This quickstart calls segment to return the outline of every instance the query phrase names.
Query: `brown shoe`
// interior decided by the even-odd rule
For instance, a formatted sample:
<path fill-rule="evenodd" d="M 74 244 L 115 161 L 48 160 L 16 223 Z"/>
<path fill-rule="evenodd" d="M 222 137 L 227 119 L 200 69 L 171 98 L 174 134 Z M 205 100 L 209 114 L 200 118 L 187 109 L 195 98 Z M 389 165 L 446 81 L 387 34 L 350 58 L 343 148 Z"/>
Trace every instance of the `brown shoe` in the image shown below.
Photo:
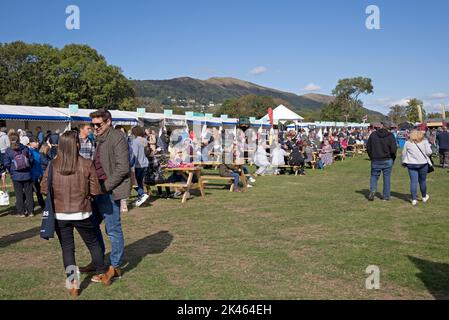
<path fill-rule="evenodd" d="M 78 289 L 74 289 L 74 288 L 72 289 L 68 289 L 69 294 L 72 298 L 76 298 L 80 296 L 79 295 L 80 290 Z"/>
<path fill-rule="evenodd" d="M 75 298 L 79 297 L 80 291 L 79 287 L 79 283 L 73 281 L 72 284 L 73 286 L 70 288 L 68 288 L 66 287 L 70 296 L 73 298 Z"/>
<path fill-rule="evenodd" d="M 93 263 L 92 262 L 90 263 L 86 266 L 84 267 L 80 267 L 79 270 L 81 274 L 91 273 L 96 271 L 96 268 L 95 268 Z"/>
<path fill-rule="evenodd" d="M 114 268 L 115 273 L 114 274 L 114 278 L 116 278 L 120 279 L 122 275 L 122 272 L 120 268 Z"/>
<path fill-rule="evenodd" d="M 111 266 L 110 266 L 106 273 L 98 275 L 93 276 L 91 279 L 92 282 L 101 283 L 106 286 L 112 285 L 111 284 L 114 278 L 120 278 L 121 276 L 121 272 L 120 268 L 115 268 Z"/>

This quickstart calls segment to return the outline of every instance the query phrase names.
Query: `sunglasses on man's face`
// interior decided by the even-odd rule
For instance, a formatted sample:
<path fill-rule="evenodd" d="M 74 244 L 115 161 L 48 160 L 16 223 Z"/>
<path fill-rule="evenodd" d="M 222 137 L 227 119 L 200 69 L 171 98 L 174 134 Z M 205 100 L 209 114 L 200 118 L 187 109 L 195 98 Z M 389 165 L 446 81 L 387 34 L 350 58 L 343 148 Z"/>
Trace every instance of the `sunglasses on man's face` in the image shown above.
<path fill-rule="evenodd" d="M 104 121 L 100 123 L 95 123 L 94 122 L 93 127 L 97 129 L 101 128 L 104 124 L 105 122 Z"/>

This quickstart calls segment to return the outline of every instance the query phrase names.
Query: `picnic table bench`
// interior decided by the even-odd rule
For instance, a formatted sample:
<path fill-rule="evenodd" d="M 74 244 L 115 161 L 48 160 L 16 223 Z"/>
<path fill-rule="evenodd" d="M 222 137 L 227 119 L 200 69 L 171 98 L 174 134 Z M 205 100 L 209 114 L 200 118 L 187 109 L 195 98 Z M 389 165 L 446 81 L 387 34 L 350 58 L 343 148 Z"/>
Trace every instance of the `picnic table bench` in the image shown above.
<path fill-rule="evenodd" d="M 202 176 L 203 182 L 205 184 L 207 184 L 210 180 L 221 181 L 226 181 L 231 183 L 230 189 L 231 193 L 234 189 L 233 178 L 231 177 L 223 177 L 219 175 L 210 174 Z M 234 163 L 233 166 L 240 170 L 240 182 L 242 182 L 244 191 L 245 190 L 247 190 L 247 179 L 245 174 L 244 173 L 242 168 L 244 164 L 242 163 Z M 213 162 L 202 162 L 201 164 L 202 166 L 206 166 L 210 165 L 215 166 L 215 170 L 217 170 L 219 165 L 223 163 L 219 162 L 221 163 Z"/>
<path fill-rule="evenodd" d="M 202 177 L 204 185 L 208 184 L 210 180 L 215 181 L 213 180 L 220 181 L 225 181 L 229 183 L 230 183 L 230 191 L 231 193 L 234 189 L 233 177 L 224 177 L 217 175 L 204 175 Z"/>
<path fill-rule="evenodd" d="M 156 187 L 162 187 L 175 188 L 183 190 L 182 203 L 184 203 L 187 201 L 187 197 L 190 193 L 191 190 L 200 190 L 201 197 L 205 197 L 204 187 L 201 172 L 202 167 L 194 167 L 170 168 L 165 167 L 161 169 L 167 172 L 179 172 L 186 177 L 187 181 L 186 182 L 166 183 L 156 184 Z M 193 177 L 196 176 L 198 181 L 195 183 L 193 183 Z"/>
<path fill-rule="evenodd" d="M 275 167 L 276 168 L 291 169 L 295 172 L 295 176 L 297 176 L 299 171 L 301 168 L 300 166 L 284 165 L 280 165 Z"/>
<path fill-rule="evenodd" d="M 365 152 L 367 151 L 365 145 L 357 144 L 355 145 L 348 145 L 348 149 L 351 148 L 348 152 L 352 154 L 352 157 L 356 157 L 357 155 L 361 155 Z"/>

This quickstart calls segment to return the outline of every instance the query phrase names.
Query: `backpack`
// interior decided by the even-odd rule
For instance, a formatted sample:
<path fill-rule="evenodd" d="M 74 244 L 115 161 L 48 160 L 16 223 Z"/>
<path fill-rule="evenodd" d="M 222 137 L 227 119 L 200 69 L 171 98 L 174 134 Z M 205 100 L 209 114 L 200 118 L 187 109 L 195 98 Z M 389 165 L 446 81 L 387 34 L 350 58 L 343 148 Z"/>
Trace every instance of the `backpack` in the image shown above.
<path fill-rule="evenodd" d="M 19 152 L 15 152 L 14 158 L 12 162 L 13 162 L 16 171 L 25 171 L 31 168 L 30 165 L 30 161 L 28 157 L 21 151 Z"/>

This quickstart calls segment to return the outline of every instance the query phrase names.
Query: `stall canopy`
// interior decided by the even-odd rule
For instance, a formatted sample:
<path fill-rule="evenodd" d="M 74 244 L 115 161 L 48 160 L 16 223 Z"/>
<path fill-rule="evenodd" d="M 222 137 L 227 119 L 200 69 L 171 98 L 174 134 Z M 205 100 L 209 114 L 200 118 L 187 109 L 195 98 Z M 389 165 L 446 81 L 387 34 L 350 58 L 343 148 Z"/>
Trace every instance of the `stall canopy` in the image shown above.
<path fill-rule="evenodd" d="M 0 105 L 0 119 L 5 120 L 30 121 L 48 121 L 65 122 L 69 122 L 70 120 L 68 116 L 64 114 L 57 111 L 56 109 L 48 107 L 17 106 L 7 105 Z"/>
<path fill-rule="evenodd" d="M 267 129 L 271 128 L 271 124 L 266 122 L 262 120 L 253 120 L 255 121 L 251 121 L 251 127 L 255 127 L 258 128 L 263 127 L 261 128 Z"/>
<path fill-rule="evenodd" d="M 109 110 L 111 113 L 114 126 L 115 125 L 138 125 L 139 123 L 136 117 L 125 112 L 126 111 L 114 110 Z M 70 115 L 71 121 L 76 122 L 90 122 L 91 120 L 89 114 L 97 110 L 93 109 L 79 109 L 76 115 Z M 69 110 L 66 108 L 52 108 L 52 110 L 55 110 L 68 117 L 69 117 Z"/>
<path fill-rule="evenodd" d="M 304 118 L 299 115 L 286 107 L 283 105 L 279 105 L 278 107 L 273 110 L 273 115 L 274 125 L 278 125 L 280 121 L 282 123 L 288 121 L 293 121 L 300 122 L 304 120 Z M 264 120 L 269 121 L 269 116 L 268 114 L 260 120 Z"/>

